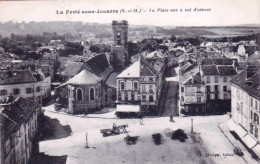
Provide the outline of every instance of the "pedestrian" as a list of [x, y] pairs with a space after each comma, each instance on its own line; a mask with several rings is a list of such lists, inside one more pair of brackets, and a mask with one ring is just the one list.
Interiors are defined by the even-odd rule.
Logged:
[[173, 117], [173, 115], [170, 115], [170, 120], [168, 121], [173, 122], [174, 122]]
[[143, 125], [143, 116], [141, 116], [140, 119], [140, 125]]

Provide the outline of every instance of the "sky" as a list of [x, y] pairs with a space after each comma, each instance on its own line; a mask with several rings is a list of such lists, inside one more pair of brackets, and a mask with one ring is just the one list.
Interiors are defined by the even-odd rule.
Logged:
[[[170, 26], [222, 26], [233, 25], [256, 24], [260, 24], [260, 0], [131, 0], [133, 1], [113, 0], [55, 0], [43, 1], [45, 0], [23, 1], [0, 1], [0, 22], [15, 21], [21, 22], [22, 21], [28, 22], [33, 21], [76, 21], [102, 23], [110, 23], [114, 20], [126, 20], [133, 25], [147, 25]], [[126, 10], [135, 9], [142, 9], [141, 13], [113, 13], [106, 14], [102, 13], [82, 14], [81, 11], [98, 10], [117, 10], [120, 12], [122, 8]], [[65, 14], [66, 10], [80, 10], [80, 14]], [[210, 9], [210, 11], [198, 12], [200, 11], [194, 11], [194, 8]], [[157, 12], [160, 9], [168, 9], [168, 12]], [[169, 12], [171, 9], [178, 9], [178, 12]], [[155, 12], [149, 12], [150, 9], [154, 9]], [[191, 11], [184, 12], [186, 8]], [[64, 14], [56, 14], [61, 13], [62, 10]], [[146, 9], [146, 13], [142, 11]], [[181, 8], [183, 11], [179, 12]]]

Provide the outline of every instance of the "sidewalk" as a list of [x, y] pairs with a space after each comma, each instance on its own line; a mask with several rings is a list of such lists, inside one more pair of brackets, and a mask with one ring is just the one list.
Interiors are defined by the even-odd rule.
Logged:
[[235, 138], [230, 132], [231, 131], [233, 131], [229, 128], [228, 123], [231, 120], [227, 120], [229, 121], [219, 124], [219, 127], [221, 131], [230, 142], [233, 146], [237, 146], [241, 148], [241, 149], [244, 154], [242, 157], [245, 161], [246, 163], [251, 164], [260, 164], [257, 161], [252, 158], [252, 156], [240, 141]]

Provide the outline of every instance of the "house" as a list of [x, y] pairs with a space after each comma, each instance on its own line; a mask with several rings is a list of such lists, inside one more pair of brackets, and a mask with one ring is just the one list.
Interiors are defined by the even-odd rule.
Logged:
[[24, 98], [18, 97], [15, 100], [11, 95], [7, 102], [0, 104], [0, 164], [21, 164], [28, 163], [32, 154], [33, 144], [33, 139], [36, 134], [38, 125], [37, 122], [38, 117], [37, 113], [41, 110], [41, 106], [38, 105], [32, 101]]
[[180, 92], [179, 109], [179, 113], [182, 114], [204, 114], [206, 106], [205, 105], [206, 103], [205, 84], [202, 77], [200, 72], [199, 72], [198, 68], [194, 68], [194, 73], [189, 74], [187, 78], [182, 78], [182, 79], [179, 84], [180, 88], [179, 90]]
[[229, 82], [237, 73], [233, 66], [221, 65], [201, 65], [200, 67], [201, 77], [202, 75], [202, 80], [205, 84], [206, 89], [205, 87], [207, 106], [207, 112], [220, 113], [228, 111], [230, 111], [230, 103], [231, 99], [230, 88], [230, 84]]
[[242, 141], [246, 144], [248, 148], [252, 151], [260, 158], [260, 134], [259, 136], [260, 126], [259, 120], [260, 114], [260, 72], [259, 68], [248, 67], [247, 69], [243, 71], [230, 80], [231, 86], [231, 106], [231, 110], [232, 118], [231, 123], [233, 123], [232, 130], [236, 132]]
[[212, 58], [202, 58], [198, 63], [198, 65], [186, 63], [183, 67], [180, 68], [179, 84], [179, 110], [181, 114], [199, 114], [222, 113], [230, 111], [231, 98], [230, 95], [230, 79], [234, 77], [237, 73], [234, 67], [235, 61], [230, 59]]
[[42, 102], [42, 96], [45, 94], [42, 89], [43, 83], [46, 87], [46, 85], [44, 82], [44, 75], [43, 77], [40, 73], [27, 69], [23, 69], [25, 70], [19, 69], [21, 70], [8, 70], [0, 71], [0, 100], [3, 102], [7, 101], [8, 96], [13, 96], [14, 98], [21, 97], [26, 98], [39, 103], [41, 104]]
[[152, 114], [156, 114], [158, 111], [158, 105], [161, 94], [161, 90], [163, 86], [164, 82], [164, 77], [165, 64], [161, 64], [154, 62], [150, 63], [145, 59], [141, 57], [139, 60], [134, 63], [122, 72], [116, 77], [117, 81], [117, 106], [116, 113], [120, 116], [126, 113], [147, 114], [151, 115]]

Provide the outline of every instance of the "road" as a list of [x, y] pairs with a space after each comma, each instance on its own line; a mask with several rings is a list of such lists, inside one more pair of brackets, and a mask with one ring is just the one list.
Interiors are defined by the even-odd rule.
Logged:
[[179, 74], [178, 76], [179, 67], [175, 67], [177, 68], [172, 68], [170, 71], [169, 77], [167, 79], [166, 77], [167, 84], [168, 82], [168, 87], [166, 91], [166, 98], [164, 104], [164, 108], [161, 116], [170, 116], [168, 115], [178, 116], [178, 84]]

